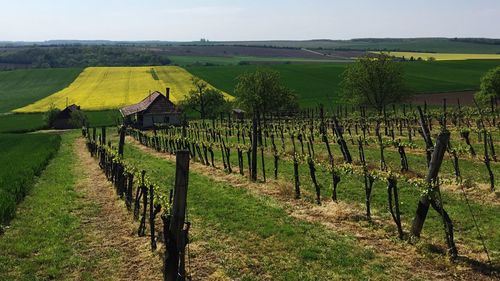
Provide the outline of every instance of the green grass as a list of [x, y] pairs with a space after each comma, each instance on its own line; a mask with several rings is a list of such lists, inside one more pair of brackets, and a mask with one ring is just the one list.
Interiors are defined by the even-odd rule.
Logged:
[[32, 69], [24, 70], [0, 71], [0, 113], [7, 112], [12, 110], [29, 104], [54, 93], [68, 86], [78, 75], [83, 70], [80, 68], [64, 68], [62, 69]]
[[[453, 91], [478, 89], [480, 78], [486, 71], [500, 64], [500, 61], [472, 60], [467, 61], [419, 62], [408, 62], [404, 64], [407, 84], [411, 91], [416, 93]], [[327, 63], [323, 64], [306, 64], [272, 65], [264, 66], [280, 72], [284, 83], [298, 94], [301, 106], [315, 106], [319, 103], [330, 104], [334, 101], [338, 102], [340, 87], [341, 76], [347, 65], [346, 63]], [[197, 66], [187, 67], [188, 72], [200, 77], [220, 89], [233, 95], [237, 76], [248, 71], [252, 71], [263, 66], [251, 65], [244, 66], [217, 66], [203, 67]]]
[[16, 204], [21, 201], [30, 190], [37, 175], [39, 175], [59, 148], [61, 138], [57, 135], [36, 134], [26, 135], [0, 135], [0, 155], [2, 155], [2, 160], [0, 163], [0, 224], [5, 224], [14, 216]]
[[78, 195], [74, 190], [76, 175], [71, 167], [74, 160], [73, 147], [74, 136], [63, 135], [61, 148], [42, 174], [30, 193], [19, 207], [18, 215], [12, 222], [10, 229], [0, 239], [0, 280], [67, 280], [72, 278], [66, 275], [72, 272], [80, 261], [78, 256], [74, 255], [75, 243], [82, 234], [79, 230], [79, 221], [73, 213], [80, 206], [74, 202]]

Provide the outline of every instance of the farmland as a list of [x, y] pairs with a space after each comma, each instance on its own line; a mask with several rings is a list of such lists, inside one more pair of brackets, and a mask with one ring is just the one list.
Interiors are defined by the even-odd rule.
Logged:
[[[443, 61], [430, 63], [426, 62], [409, 62], [404, 64], [406, 75], [406, 80], [411, 91], [418, 93], [441, 92], [468, 90], [474, 90], [479, 88], [479, 80], [485, 71], [500, 64], [499, 60], [486, 61], [482, 60], [470, 61]], [[300, 104], [304, 106], [315, 106], [321, 102], [327, 104], [338, 100], [340, 88], [341, 75], [345, 69], [347, 63], [337, 63], [333, 64], [303, 64], [281, 65], [268, 65], [264, 67], [279, 71], [285, 84], [297, 93]], [[248, 66], [223, 66], [201, 67], [187, 67], [186, 69], [194, 75], [198, 76], [220, 89], [228, 93], [232, 93], [237, 82], [236, 78], [243, 73], [254, 70], [260, 67], [256, 65]]]
[[60, 137], [56, 135], [46, 135], [42, 134], [26, 135], [0, 135], [0, 153], [2, 156], [2, 167], [0, 167], [0, 225], [6, 223], [14, 216], [16, 203], [20, 202], [29, 193], [34, 181], [34, 177], [40, 174], [58, 149], [60, 142]]
[[42, 112], [47, 110], [53, 105], [59, 108], [63, 108], [68, 104], [77, 104], [81, 106], [83, 110], [95, 110], [116, 109], [120, 107], [138, 102], [148, 95], [150, 91], [158, 90], [163, 91], [167, 87], [171, 87], [171, 99], [175, 102], [181, 100], [186, 93], [191, 87], [191, 75], [184, 70], [174, 66], [164, 66], [160, 67], [93, 67], [87, 68], [66, 88], [31, 104], [14, 110], [17, 112]]
[[[0, 280], [159, 280], [168, 263], [164, 255], [172, 250], [172, 227], [180, 180], [186, 180], [187, 196], [186, 222], [182, 222], [180, 235], [189, 241], [185, 251], [187, 276], [193, 280], [485, 280], [498, 277], [500, 270], [500, 208], [499, 108], [493, 103], [484, 108], [458, 107], [451, 100], [444, 106], [390, 105], [382, 115], [367, 108], [343, 104], [339, 97], [341, 76], [349, 63], [291, 57], [298, 50], [289, 50], [290, 57], [276, 56], [269, 60], [262, 56], [204, 56], [199, 48], [184, 46], [174, 52], [188, 49], [199, 54], [171, 56], [172, 62], [186, 66], [92, 67], [81, 69], [53, 69], [19, 70], [9, 72], [16, 83], [5, 84], [1, 94], [14, 101], [0, 116], [0, 153], [3, 161], [0, 176]], [[299, 95], [300, 111], [286, 117], [267, 111], [257, 123], [249, 119], [235, 120], [233, 115], [223, 114], [212, 120], [191, 120], [184, 126], [159, 126], [150, 131], [120, 126], [118, 107], [136, 102], [152, 91], [171, 87], [171, 99], [179, 103], [191, 89], [191, 78], [196, 75], [231, 98], [239, 75], [263, 67], [277, 70], [286, 86]], [[404, 62], [405, 81], [412, 92], [427, 94], [477, 89], [483, 72], [500, 64], [500, 60], [442, 60]], [[47, 130], [44, 111], [53, 105], [63, 109], [67, 102], [81, 105], [90, 123], [88, 127], [56, 132]], [[426, 200], [430, 201], [420, 229], [414, 226]], [[46, 90], [39, 90], [35, 85], [47, 79]], [[209, 48], [206, 52], [224, 52], [225, 48]], [[252, 48], [248, 52], [275, 51]], [[250, 47], [229, 48], [236, 52]], [[51, 75], [67, 78], [50, 80]], [[254, 62], [239, 65], [242, 60]]]
[[487, 54], [498, 54], [500, 51], [500, 46], [492, 44], [487, 44], [471, 40], [456, 40], [448, 38], [361, 38], [349, 40], [316, 40], [294, 41], [287, 40], [281, 41], [252, 41], [240, 42], [236, 41], [230, 42], [222, 42], [219, 44], [228, 45], [232, 44], [239, 45], [263, 46], [303, 48], [327, 50], [335, 50], [342, 49], [366, 51], [408, 51], [429, 52], [452, 53]]

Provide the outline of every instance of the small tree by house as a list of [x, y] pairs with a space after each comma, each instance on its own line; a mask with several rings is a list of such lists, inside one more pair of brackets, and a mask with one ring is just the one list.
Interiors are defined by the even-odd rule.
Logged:
[[53, 127], [54, 123], [61, 111], [60, 109], [56, 108], [54, 104], [51, 104], [49, 110], [45, 112], [43, 118], [47, 128], [49, 128]]
[[404, 81], [404, 71], [401, 63], [394, 61], [387, 53], [383, 53], [376, 57], [369, 57], [367, 56], [359, 58], [356, 62], [348, 66], [343, 75], [343, 79], [341, 83], [344, 98], [348, 101], [358, 105], [367, 105], [372, 107], [380, 113], [386, 105], [402, 101], [408, 95]]
[[87, 126], [88, 122], [87, 116], [86, 115], [83, 111], [79, 110], [78, 111], [74, 111], [70, 113], [70, 115], [69, 124], [76, 128], [82, 127], [83, 126]]

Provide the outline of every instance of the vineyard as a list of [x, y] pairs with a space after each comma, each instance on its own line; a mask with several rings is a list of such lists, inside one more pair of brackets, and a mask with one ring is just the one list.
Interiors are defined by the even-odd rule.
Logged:
[[[144, 236], [149, 231], [150, 244], [152, 251], [163, 251], [169, 244], [168, 231], [172, 214], [172, 189], [164, 187], [173, 185], [173, 173], [163, 179], [157, 162], [145, 157], [144, 152], [173, 161], [171, 155], [191, 160], [194, 171], [223, 183], [242, 185], [255, 192], [306, 210], [300, 217], [327, 225], [339, 220], [364, 222], [349, 231], [367, 232], [376, 239], [389, 240], [389, 247], [394, 248], [397, 240], [406, 241], [420, 252], [429, 251], [435, 255], [446, 255], [453, 261], [469, 269], [456, 273], [463, 278], [473, 273], [476, 278], [498, 273], [500, 262], [500, 230], [498, 191], [500, 166], [497, 155], [499, 132], [498, 110], [494, 102], [490, 109], [447, 106], [445, 100], [442, 108], [399, 106], [384, 110], [380, 116], [364, 108], [342, 107], [326, 110], [322, 107], [304, 111], [294, 116], [261, 115], [252, 120], [235, 120], [225, 115], [216, 120], [194, 121], [183, 127], [159, 127], [149, 132], [122, 127], [117, 130], [87, 129], [83, 131], [90, 153], [99, 160], [99, 164], [138, 223], [137, 235]], [[223, 193], [224, 188], [215, 191], [197, 181], [193, 192]], [[197, 198], [189, 200], [194, 205], [202, 204], [203, 195], [189, 194]], [[230, 203], [217, 198], [212, 204], [235, 207]], [[326, 253], [310, 253], [321, 263]], [[186, 223], [185, 234], [187, 238], [190, 224]], [[167, 243], [158, 249], [157, 243]]]

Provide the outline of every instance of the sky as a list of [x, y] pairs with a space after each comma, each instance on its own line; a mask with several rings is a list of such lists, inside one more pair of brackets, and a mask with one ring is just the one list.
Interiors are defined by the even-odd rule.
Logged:
[[417, 37], [481, 37], [500, 38], [500, 0], [331, 0], [185, 0], [179, 1], [161, 0], [0, 0], [0, 41], [38, 41], [64, 39], [95, 40], [131, 40], [196, 41], [203, 37], [212, 41], [265, 40], [347, 39], [373, 37], [379, 38], [394, 37], [400, 38]]

